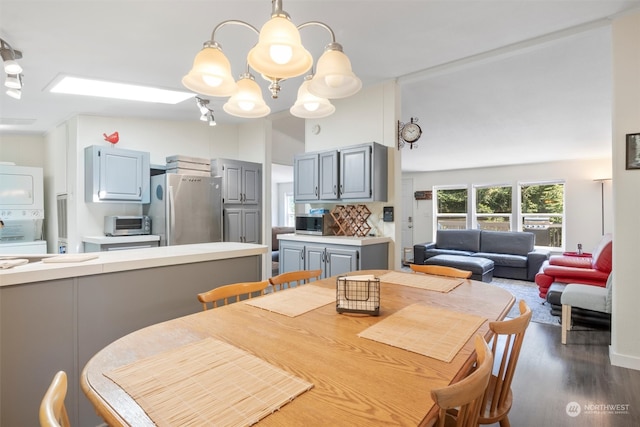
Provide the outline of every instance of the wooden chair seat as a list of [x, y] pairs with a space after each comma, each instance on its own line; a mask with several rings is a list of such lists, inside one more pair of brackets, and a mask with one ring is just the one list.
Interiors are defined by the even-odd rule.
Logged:
[[436, 265], [426, 265], [410, 264], [410, 268], [415, 272], [449, 277], [462, 278], [469, 278], [473, 275], [471, 271], [464, 270], [451, 267]]
[[269, 283], [272, 285], [273, 291], [284, 290], [285, 286], [290, 289], [293, 285], [297, 286], [308, 283], [311, 279], [318, 280], [320, 279], [322, 272], [321, 270], [300, 270], [298, 271], [288, 272], [269, 278]]
[[473, 338], [477, 357], [476, 369], [466, 377], [458, 382], [443, 388], [431, 390], [431, 396], [440, 409], [437, 427], [451, 426], [460, 427], [477, 427], [482, 401], [493, 368], [493, 354], [482, 336], [478, 334]]
[[255, 282], [247, 282], [231, 284], [218, 287], [206, 292], [197, 295], [197, 299], [202, 303], [204, 312], [208, 309], [207, 303], [211, 303], [214, 308], [223, 305], [229, 304], [232, 298], [237, 302], [241, 296], [246, 295], [247, 298], [252, 298], [254, 294], [264, 295], [265, 289], [269, 286], [269, 282], [266, 279], [265, 281]]
[[63, 371], [57, 372], [44, 396], [39, 409], [39, 419], [41, 427], [70, 427], [70, 423], [64, 402], [67, 391], [67, 374]]

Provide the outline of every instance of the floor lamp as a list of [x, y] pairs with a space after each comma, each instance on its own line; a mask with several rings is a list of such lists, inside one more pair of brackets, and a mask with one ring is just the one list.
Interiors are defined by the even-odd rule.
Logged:
[[601, 186], [601, 223], [602, 235], [604, 235], [604, 185], [606, 181], [610, 181], [612, 179], [610, 178], [604, 178], [600, 179], [596, 179], [593, 181], [598, 182], [599, 182]]

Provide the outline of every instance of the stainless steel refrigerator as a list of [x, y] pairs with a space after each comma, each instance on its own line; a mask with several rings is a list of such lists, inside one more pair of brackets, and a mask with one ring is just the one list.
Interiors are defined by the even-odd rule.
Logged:
[[202, 176], [175, 174], [171, 173], [151, 176], [151, 192], [150, 203], [144, 206], [144, 213], [151, 217], [151, 233], [160, 236], [160, 246], [213, 242], [222, 241], [222, 191], [221, 178]]

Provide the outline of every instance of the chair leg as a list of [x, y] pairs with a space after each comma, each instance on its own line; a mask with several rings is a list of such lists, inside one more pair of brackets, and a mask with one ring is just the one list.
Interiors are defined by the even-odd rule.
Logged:
[[562, 344], [566, 344], [567, 335], [567, 331], [571, 329], [571, 305], [562, 305], [562, 336], [561, 340]]

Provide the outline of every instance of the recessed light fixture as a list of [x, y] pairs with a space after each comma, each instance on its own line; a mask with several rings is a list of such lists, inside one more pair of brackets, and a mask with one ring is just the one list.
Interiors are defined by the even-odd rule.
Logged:
[[130, 84], [111, 82], [102, 80], [83, 78], [68, 76], [61, 76], [52, 82], [49, 91], [53, 93], [58, 93], [79, 95], [147, 102], [153, 103], [176, 104], [195, 96], [195, 93], [162, 89], [153, 87]]

